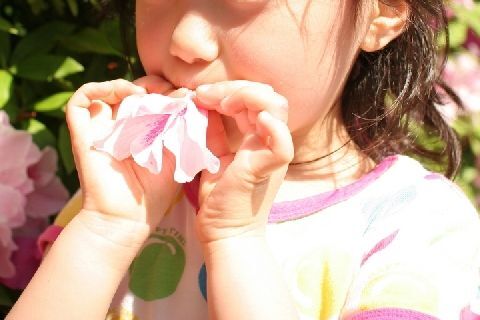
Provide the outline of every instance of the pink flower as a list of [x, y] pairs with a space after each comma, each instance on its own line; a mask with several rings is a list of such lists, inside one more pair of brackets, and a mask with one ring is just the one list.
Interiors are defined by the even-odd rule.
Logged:
[[467, 32], [467, 38], [465, 42], [464, 47], [470, 51], [472, 53], [480, 57], [480, 36], [478, 35], [470, 27]]
[[15, 267], [15, 274], [9, 277], [3, 278], [0, 282], [9, 287], [15, 289], [24, 289], [40, 264], [41, 260], [41, 254], [37, 244], [38, 235], [49, 225], [48, 219], [44, 218], [37, 219], [27, 218], [26, 223], [20, 228], [14, 230], [14, 241], [17, 248], [11, 255], [10, 262]]
[[[36, 269], [38, 263], [23, 265], [31, 253], [24, 244], [26, 240], [19, 240], [20, 234], [24, 237], [26, 233], [23, 231], [33, 218], [42, 218], [44, 227], [47, 222], [46, 218], [61, 209], [68, 198], [68, 192], [55, 175], [57, 156], [55, 150], [46, 147], [42, 152], [33, 142], [31, 135], [25, 131], [17, 130], [10, 125], [7, 114], [0, 110], [0, 148], [2, 155], [0, 163], [0, 282], [8, 285], [8, 281], [18, 284], [17, 280], [21, 278], [25, 279], [32, 276], [33, 272], [24, 273], [23, 271], [18, 272], [20, 267], [24, 270]], [[34, 229], [29, 228], [29, 241], [34, 241], [43, 230], [39, 228]], [[36, 256], [31, 259], [37, 259], [40, 257]], [[19, 255], [24, 258], [18, 260]]]
[[137, 164], [156, 174], [160, 172], [162, 167], [162, 155], [164, 147], [174, 154], [176, 159], [176, 166], [174, 178], [177, 182], [182, 183], [191, 181], [197, 173], [204, 169], [214, 173], [219, 170], [219, 161], [206, 146], [206, 131], [208, 123], [207, 111], [197, 108], [189, 96], [182, 98], [173, 98], [157, 94], [132, 95], [124, 99], [120, 105], [117, 116], [108, 135], [94, 142], [95, 148], [107, 152], [119, 161], [132, 156]]
[[37, 218], [47, 217], [59, 211], [65, 204], [69, 197], [69, 193], [56, 175], [57, 163], [58, 158], [55, 150], [49, 147], [42, 150], [41, 156], [37, 163], [34, 164], [28, 168], [28, 176], [34, 183], [34, 190], [30, 193], [27, 196], [26, 214], [30, 217]]
[[[480, 63], [479, 58], [467, 52], [463, 52], [454, 56], [451, 56], [447, 62], [443, 75], [444, 80], [457, 94], [464, 104], [467, 112], [480, 112]], [[444, 110], [456, 110], [454, 103], [448, 100], [446, 106], [440, 107]], [[455, 118], [455, 111], [450, 111], [448, 118]]]

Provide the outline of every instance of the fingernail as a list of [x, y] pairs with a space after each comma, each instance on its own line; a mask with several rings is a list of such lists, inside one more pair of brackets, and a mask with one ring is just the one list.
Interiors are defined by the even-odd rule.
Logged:
[[207, 104], [214, 104], [218, 103], [220, 98], [218, 96], [218, 92], [217, 94], [216, 90], [212, 90], [215, 86], [209, 84], [198, 86], [195, 92], [197, 93], [196, 98], [197, 99], [201, 102]]
[[146, 89], [142, 87], [138, 86], [136, 86], [135, 89], [136, 92], [139, 93], [146, 93]]
[[196, 91], [199, 93], [205, 93], [211, 89], [212, 85], [208, 84], [203, 84], [205, 85], [201, 85], [197, 87]]

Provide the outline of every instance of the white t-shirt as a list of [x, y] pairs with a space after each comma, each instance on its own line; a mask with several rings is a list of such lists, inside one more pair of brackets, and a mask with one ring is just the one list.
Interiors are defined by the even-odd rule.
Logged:
[[[274, 203], [267, 228], [267, 239], [272, 252], [282, 270], [301, 319], [447, 319], [480, 320], [480, 221], [474, 208], [458, 187], [442, 176], [425, 170], [417, 161], [405, 156], [392, 156], [385, 159], [359, 181], [333, 191], [293, 201]], [[140, 251], [120, 285], [111, 304], [107, 320], [131, 320], [175, 319], [208, 320], [206, 282], [207, 275], [200, 246], [195, 235], [194, 222], [197, 210], [195, 183], [187, 186]]]

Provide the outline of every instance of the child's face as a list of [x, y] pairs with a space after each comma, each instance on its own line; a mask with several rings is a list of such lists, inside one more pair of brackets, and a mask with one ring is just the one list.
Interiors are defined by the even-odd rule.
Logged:
[[353, 18], [355, 8], [351, 0], [136, 0], [136, 26], [139, 55], [147, 74], [161, 75], [178, 87], [194, 89], [200, 84], [241, 79], [266, 83], [288, 99], [290, 107], [289, 126], [292, 132], [300, 132], [322, 121], [327, 111], [336, 103], [349, 70], [356, 56], [363, 30], [360, 23], [355, 29]]

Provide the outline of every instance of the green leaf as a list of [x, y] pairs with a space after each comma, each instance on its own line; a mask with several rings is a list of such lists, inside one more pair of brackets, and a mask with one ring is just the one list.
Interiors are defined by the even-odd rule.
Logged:
[[63, 0], [50, 0], [51, 6], [52, 4], [55, 9], [55, 10], [59, 15], [63, 16], [65, 11], [65, 4]]
[[[118, 52], [123, 52], [123, 48], [122, 37], [120, 31], [121, 30], [119, 21], [118, 17], [114, 19], [108, 19], [104, 20], [100, 26], [100, 30], [105, 36], [108, 40], [111, 46]], [[131, 32], [134, 34], [134, 31]], [[123, 58], [123, 53], [122, 56]]]
[[474, 138], [476, 137], [471, 137], [470, 142], [470, 147], [473, 153], [478, 156], [479, 154], [480, 156], [480, 140], [476, 139]]
[[472, 9], [466, 7], [462, 5], [458, 5], [452, 4], [452, 8], [458, 20], [466, 24], [470, 27], [480, 36], [480, 3], [476, 3]]
[[55, 147], [56, 143], [56, 138], [52, 133], [44, 124], [39, 121], [35, 119], [28, 119], [28, 121], [22, 125], [25, 130], [31, 134], [32, 134], [33, 140], [40, 148], [42, 148], [48, 145], [49, 146]]
[[18, 103], [16, 98], [15, 95], [11, 95], [10, 99], [8, 101], [4, 106], [4, 107], [1, 109], [7, 113], [10, 119], [11, 124], [15, 123], [15, 122], [19, 115], [20, 111], [18, 107]]
[[67, 173], [70, 174], [74, 171], [75, 167], [74, 161], [72, 153], [71, 146], [70, 137], [68, 129], [64, 122], [59, 128], [58, 141], [58, 145], [57, 147], [64, 167]]
[[467, 28], [466, 24], [459, 21], [451, 21], [453, 22], [449, 23], [448, 29], [450, 45], [451, 48], [457, 48], [464, 44], [466, 40], [467, 32], [468, 28]]
[[79, 10], [77, 0], [66, 0], [66, 2], [69, 8], [72, 15], [76, 17], [77, 15], [78, 17]]
[[20, 34], [20, 30], [15, 27], [7, 20], [0, 17], [0, 31], [3, 31], [7, 33], [14, 34]]
[[464, 137], [470, 134], [472, 129], [471, 121], [469, 117], [468, 117], [461, 116], [456, 119], [452, 125], [453, 128], [459, 136]]
[[14, 65], [31, 56], [48, 53], [55, 45], [58, 40], [63, 37], [72, 33], [74, 29], [74, 26], [64, 22], [54, 21], [43, 25], [22, 39], [15, 48], [12, 54], [12, 59], [11, 64]]
[[13, 77], [8, 71], [4, 70], [0, 70], [0, 109], [2, 109], [7, 103], [10, 99], [12, 90], [13, 78]]
[[3, 306], [9, 306], [13, 305], [14, 302], [8, 291], [5, 287], [0, 285], [0, 305]]
[[46, 0], [28, 0], [27, 2], [29, 3], [30, 7], [31, 10], [33, 14], [38, 15], [43, 11], [47, 9], [48, 7], [48, 6], [45, 1]]
[[22, 61], [16, 65], [12, 66], [10, 70], [13, 74], [26, 79], [42, 81], [63, 78], [69, 75], [84, 71], [83, 66], [71, 57], [51, 55], [44, 54], [42, 55], [37, 55]]
[[8, 61], [10, 53], [10, 38], [8, 34], [6, 33], [0, 32], [0, 68], [6, 68], [8, 64]]
[[79, 52], [86, 52], [104, 54], [108, 54], [122, 57], [123, 55], [121, 52], [114, 48], [105, 34], [98, 30], [89, 27], [83, 29], [79, 32], [70, 37], [62, 39], [62, 45], [72, 50]]
[[33, 105], [33, 109], [38, 112], [47, 112], [57, 110], [63, 108], [73, 93], [74, 92], [59, 92], [43, 99], [37, 102]]
[[478, 173], [476, 168], [472, 167], [465, 167], [460, 173], [460, 179], [466, 183], [471, 183], [476, 177]]

